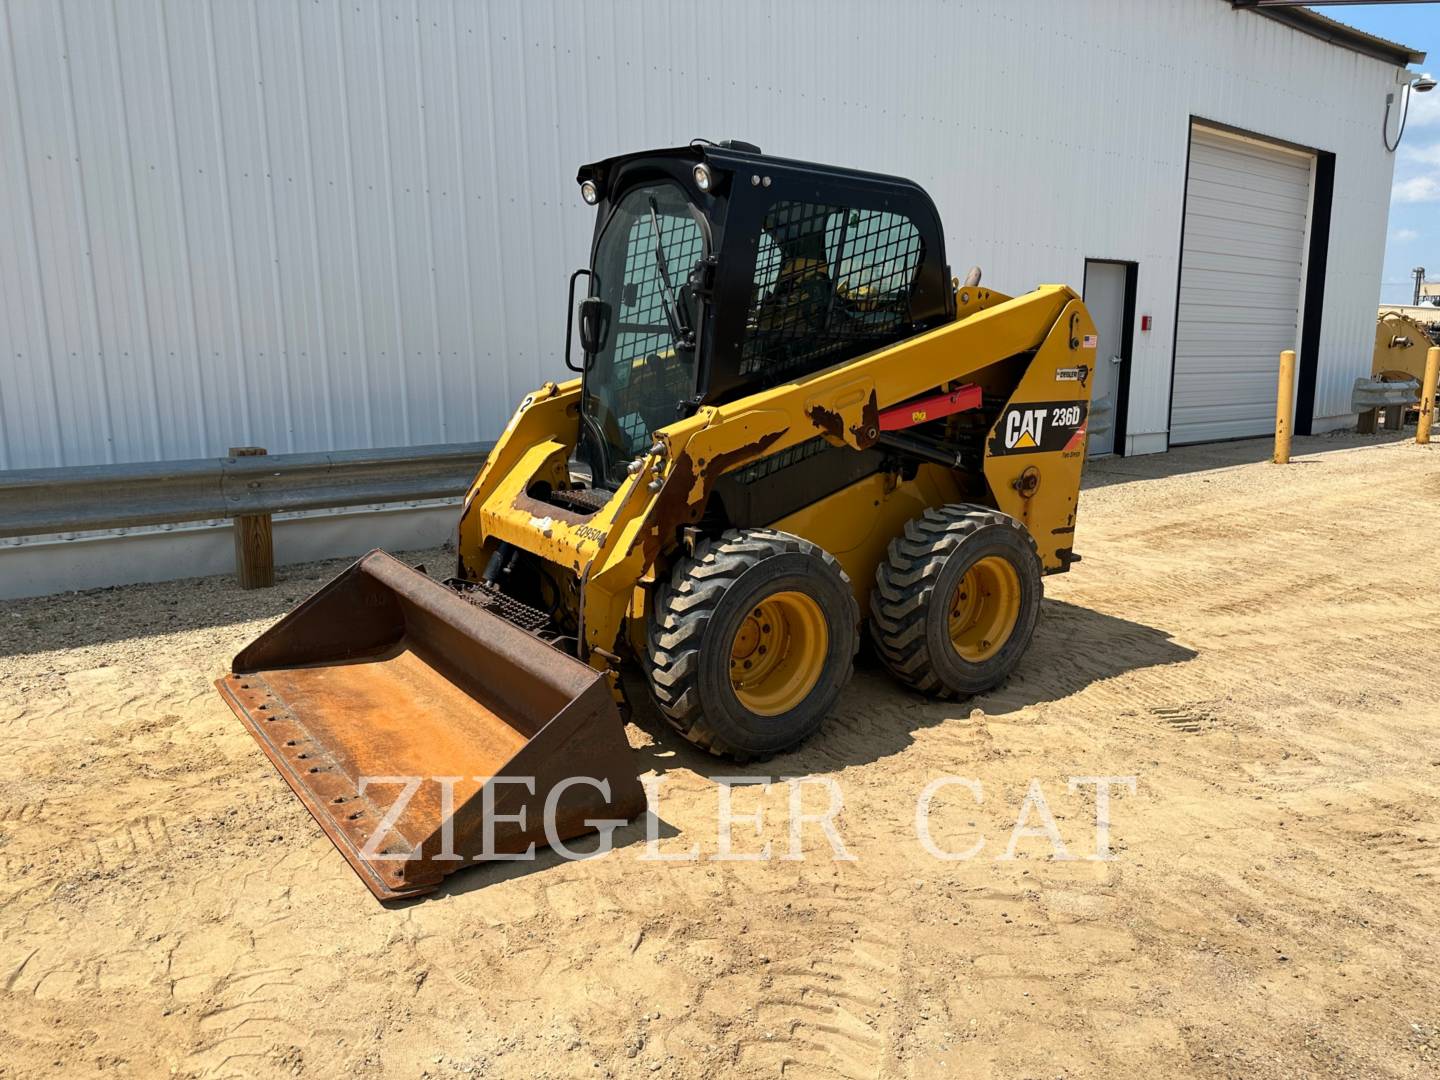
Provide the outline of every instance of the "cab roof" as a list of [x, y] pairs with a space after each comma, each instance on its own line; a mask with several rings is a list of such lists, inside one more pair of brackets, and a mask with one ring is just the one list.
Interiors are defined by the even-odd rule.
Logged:
[[913, 181], [898, 176], [766, 154], [756, 145], [738, 140], [718, 142], [697, 138], [688, 145], [638, 151], [614, 156], [580, 166], [577, 175], [577, 184], [590, 179], [603, 191], [610, 187], [610, 181], [629, 165], [668, 159], [711, 164], [721, 171], [732, 172], [769, 166], [795, 173], [809, 173], [818, 177], [864, 183], [875, 183], [910, 189], [928, 198], [922, 187]]

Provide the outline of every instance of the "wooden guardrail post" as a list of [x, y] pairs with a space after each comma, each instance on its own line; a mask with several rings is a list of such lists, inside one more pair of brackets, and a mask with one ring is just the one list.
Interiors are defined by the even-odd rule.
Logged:
[[1440, 380], [1440, 346], [1432, 346], [1428, 350], [1422, 385], [1416, 440], [1417, 444], [1428, 444], [1436, 408], [1437, 380]]
[[[256, 515], [236, 515], [233, 520], [233, 531], [237, 582], [244, 590], [274, 586], [274, 560], [271, 516], [266, 514]], [[266, 449], [258, 447], [231, 447], [229, 453], [231, 457], [263, 456], [267, 454]]]
[[1289, 463], [1294, 411], [1294, 386], [1296, 354], [1293, 350], [1285, 350], [1280, 355], [1280, 365], [1278, 381], [1276, 422], [1273, 463], [1282, 464]]

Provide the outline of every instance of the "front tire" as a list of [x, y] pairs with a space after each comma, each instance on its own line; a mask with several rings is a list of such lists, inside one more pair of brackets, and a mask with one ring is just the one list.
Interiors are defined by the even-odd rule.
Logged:
[[871, 598], [870, 633], [879, 653], [895, 678], [918, 690], [944, 699], [989, 691], [1010, 676], [1027, 649], [1038, 619], [1043, 592], [1041, 565], [1034, 543], [1025, 525], [1005, 514], [982, 506], [955, 504], [930, 509], [906, 524], [905, 533], [890, 543], [886, 559], [879, 565]]
[[717, 540], [701, 540], [693, 557], [680, 559], [652, 608], [646, 671], [652, 692], [660, 711], [685, 738], [710, 752], [742, 762], [784, 751], [804, 740], [819, 727], [851, 677], [859, 636], [859, 610], [848, 578], [833, 555], [799, 537], [769, 529], [728, 530]]

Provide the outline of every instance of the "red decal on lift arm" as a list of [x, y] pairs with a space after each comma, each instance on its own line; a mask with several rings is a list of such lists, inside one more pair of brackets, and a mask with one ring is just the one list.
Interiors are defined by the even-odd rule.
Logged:
[[948, 393], [910, 400], [882, 411], [879, 416], [879, 426], [881, 431], [892, 431], [901, 430], [963, 411], [978, 408], [982, 405], [983, 392], [977, 385], [966, 385]]

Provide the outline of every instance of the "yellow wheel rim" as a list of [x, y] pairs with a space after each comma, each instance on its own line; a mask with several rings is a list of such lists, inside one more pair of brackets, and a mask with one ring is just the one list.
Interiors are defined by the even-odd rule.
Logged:
[[966, 571], [951, 597], [947, 629], [955, 649], [962, 658], [973, 663], [983, 662], [994, 656], [1008, 641], [1018, 620], [1021, 603], [1021, 588], [1018, 572], [1005, 558], [989, 556], [979, 560]]
[[796, 592], [782, 592], [766, 597], [751, 608], [738, 629], [731, 646], [730, 676], [737, 698], [748, 711], [763, 716], [777, 716], [798, 706], [819, 681], [828, 649], [828, 628], [819, 605], [809, 596]]

